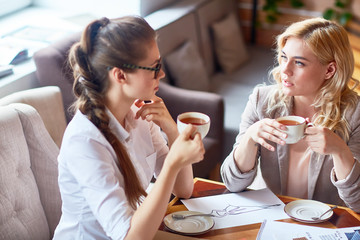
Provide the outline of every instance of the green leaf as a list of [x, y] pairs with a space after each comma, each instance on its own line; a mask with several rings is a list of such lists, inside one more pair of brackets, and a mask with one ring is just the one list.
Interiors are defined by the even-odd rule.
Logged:
[[338, 0], [335, 2], [335, 6], [343, 9], [346, 7], [345, 3], [344, 3], [341, 1]]
[[332, 20], [334, 18], [335, 14], [335, 13], [334, 9], [329, 8], [327, 9], [323, 12], [323, 18], [328, 20]]
[[266, 18], [266, 22], [271, 23], [273, 23], [277, 22], [277, 17], [273, 15], [267, 15]]
[[296, 8], [300, 8], [304, 6], [304, 3], [300, 0], [291, 0], [290, 2], [292, 7]]
[[276, 5], [272, 5], [269, 9], [269, 11], [274, 12], [274, 13], [278, 12], [278, 6]]
[[262, 8], [262, 10], [266, 11], [270, 8], [269, 7], [268, 5], [264, 5]]
[[339, 23], [344, 26], [351, 20], [353, 16], [352, 14], [348, 12], [345, 12], [341, 14], [339, 18]]
[[[281, 14], [278, 8], [278, 3], [282, 2], [286, 2], [285, 1], [285, 0], [265, 0], [265, 2], [263, 6], [262, 5], [262, 9], [267, 15], [266, 14], [266, 19], [265, 21], [269, 23], [273, 23], [277, 22], [279, 14], [280, 16]], [[292, 7], [296, 8], [300, 8], [304, 6], [305, 6], [303, 2], [305, 0], [287, 0], [286, 1], [290, 1]]]

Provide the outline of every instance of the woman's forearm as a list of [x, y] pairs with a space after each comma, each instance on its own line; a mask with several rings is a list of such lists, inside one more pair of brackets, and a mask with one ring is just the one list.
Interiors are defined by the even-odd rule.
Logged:
[[334, 168], [336, 176], [337, 179], [340, 180], [344, 179], [348, 176], [352, 169], [355, 162], [354, 156], [353, 155], [350, 149], [346, 144], [342, 149], [335, 154], [332, 154], [333, 158]]
[[258, 149], [258, 144], [255, 143], [249, 135], [248, 137], [245, 133], [241, 138], [234, 152], [234, 157], [236, 164], [241, 172], [245, 173], [253, 169], [255, 165], [255, 162]]
[[133, 216], [131, 221], [131, 225], [127, 235], [125, 239], [153, 239], [160, 224], [165, 214], [167, 207], [168, 202], [175, 183], [176, 177], [178, 173], [177, 170], [164, 166], [163, 170], [162, 170], [153, 186], [151, 191], [148, 195], [144, 201], [138, 208], [135, 212]]
[[168, 144], [169, 148], [171, 147], [173, 143], [179, 135], [179, 134], [176, 123], [174, 122], [173, 126], [172, 126], [171, 130], [169, 130], [166, 132], [165, 133], [167, 136], [168, 140]]
[[174, 186], [173, 192], [177, 197], [182, 198], [190, 198], [192, 194], [194, 185], [192, 165], [188, 165], [181, 170], [177, 176]]

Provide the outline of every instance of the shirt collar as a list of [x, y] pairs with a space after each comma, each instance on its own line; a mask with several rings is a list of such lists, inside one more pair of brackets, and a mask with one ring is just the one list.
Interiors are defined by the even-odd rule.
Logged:
[[136, 123], [134, 109], [134, 105], [133, 105], [130, 110], [125, 117], [125, 128], [123, 127], [108, 108], [106, 108], [106, 113], [108, 114], [109, 118], [109, 126], [111, 130], [112, 131], [113, 131], [120, 141], [125, 141], [129, 140], [131, 130], [135, 128], [136, 127]]

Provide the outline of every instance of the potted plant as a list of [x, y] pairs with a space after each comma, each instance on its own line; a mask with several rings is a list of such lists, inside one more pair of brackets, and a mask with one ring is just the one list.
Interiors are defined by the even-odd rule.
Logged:
[[353, 15], [349, 12], [351, 0], [335, 0], [333, 8], [329, 8], [324, 11], [323, 13], [323, 17], [326, 19], [330, 20], [334, 20], [338, 22], [340, 24], [344, 26], [353, 18]]

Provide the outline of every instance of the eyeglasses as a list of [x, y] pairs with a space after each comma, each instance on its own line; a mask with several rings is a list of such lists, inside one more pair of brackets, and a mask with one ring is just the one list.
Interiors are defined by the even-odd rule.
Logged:
[[143, 69], [151, 71], [154, 71], [154, 78], [155, 80], [158, 76], [162, 66], [162, 65], [159, 61], [159, 64], [158, 62], [154, 68], [149, 67], [145, 67], [132, 64], [123, 64], [122, 67], [130, 69]]

